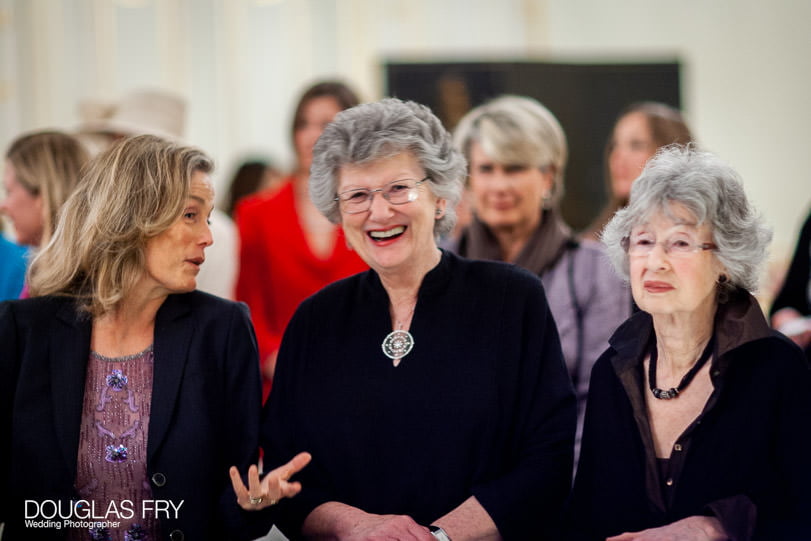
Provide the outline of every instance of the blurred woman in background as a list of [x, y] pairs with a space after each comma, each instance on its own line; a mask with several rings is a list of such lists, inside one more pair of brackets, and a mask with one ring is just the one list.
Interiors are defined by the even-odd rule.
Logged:
[[[37, 249], [47, 244], [56, 226], [57, 217], [61, 207], [78, 182], [80, 170], [89, 158], [79, 140], [69, 135], [58, 131], [40, 131], [25, 134], [14, 140], [7, 151], [3, 179], [5, 197], [0, 203], [0, 212], [6, 215], [13, 226], [17, 243]], [[9, 253], [14, 259], [3, 264], [19, 268], [20, 260], [24, 256], [18, 249]], [[27, 296], [27, 289], [24, 285], [14, 296]]]
[[608, 194], [608, 202], [598, 216], [582, 235], [584, 239], [598, 240], [601, 231], [617, 210], [627, 205], [633, 181], [640, 175], [645, 164], [659, 148], [669, 144], [686, 144], [693, 141], [693, 137], [680, 111], [664, 103], [652, 102], [641, 102], [632, 104], [623, 110], [618, 117], [606, 146], [604, 154], [606, 189]]
[[14, 140], [6, 152], [3, 180], [6, 195], [0, 203], [0, 212], [6, 215], [13, 226], [17, 243], [37, 248], [43, 247], [48, 243], [56, 225], [57, 217], [61, 207], [78, 182], [80, 171], [89, 157], [80, 142], [68, 134], [56, 131], [40, 131], [25, 134]]
[[7, 196], [0, 205], [0, 211], [7, 215], [14, 227], [18, 243], [38, 247], [46, 245], [56, 227], [57, 217], [61, 207], [78, 182], [80, 170], [89, 157], [77, 139], [65, 133], [54, 131], [28, 133], [14, 140], [6, 153], [4, 181]]
[[341, 231], [320, 214], [308, 196], [309, 177], [314, 145], [325, 127], [337, 113], [359, 103], [356, 94], [343, 83], [327, 81], [316, 84], [304, 93], [296, 107], [291, 134], [297, 160], [295, 171], [276, 192], [249, 197], [237, 206], [236, 219], [241, 243], [239, 272], [235, 296], [249, 305], [257, 337], [264, 380], [264, 396], [268, 394], [275, 369], [276, 357], [284, 329], [301, 301], [327, 284], [367, 268], [357, 255], [349, 249]]
[[578, 396], [578, 449], [591, 366], [608, 345], [608, 339], [618, 325], [630, 315], [627, 287], [611, 268], [597, 244], [579, 242], [563, 220], [559, 210], [568, 153], [565, 135], [556, 118], [542, 105], [529, 97], [504, 96], [471, 110], [460, 122], [455, 133], [456, 144], [468, 159], [468, 186], [474, 219], [461, 235], [457, 250], [464, 257], [511, 262], [525, 268], [541, 278], [557, 325], [565, 360]]

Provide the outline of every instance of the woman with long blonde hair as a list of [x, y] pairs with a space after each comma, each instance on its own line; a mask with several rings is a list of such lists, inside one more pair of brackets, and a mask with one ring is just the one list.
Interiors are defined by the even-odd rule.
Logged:
[[[212, 240], [207, 220], [212, 210], [214, 194], [209, 175], [213, 164], [203, 152], [148, 135], [123, 140], [93, 160], [63, 210], [52, 240], [33, 261], [30, 286], [33, 298], [0, 304], [0, 465], [0, 519], [11, 538], [86, 539], [132, 540], [139, 539], [230, 540], [242, 526], [241, 514], [230, 486], [228, 471], [232, 464], [245, 469], [256, 459], [260, 396], [256, 343], [246, 307], [196, 290], [196, 278]], [[94, 509], [92, 525], [47, 532], [26, 530], [25, 521], [49, 512], [44, 502], [52, 502], [79, 524], [89, 508]], [[267, 495], [269, 500], [288, 494], [290, 469]], [[162, 501], [166, 512], [156, 512], [154, 501]]]

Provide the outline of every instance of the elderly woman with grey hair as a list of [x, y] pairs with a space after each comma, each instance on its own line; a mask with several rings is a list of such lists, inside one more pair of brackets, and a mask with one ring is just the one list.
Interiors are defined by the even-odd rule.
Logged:
[[575, 419], [574, 395], [562, 359], [558, 335], [538, 277], [503, 263], [468, 261], [438, 248], [436, 238], [452, 228], [466, 163], [437, 118], [424, 106], [391, 98], [343, 111], [324, 131], [315, 148], [309, 188], [315, 204], [329, 219], [342, 226], [348, 243], [372, 269], [329, 286], [302, 303], [288, 327], [280, 351], [274, 387], [266, 407], [262, 438], [267, 463], [282, 463], [289, 449], [305, 449], [312, 454], [312, 465], [300, 475], [302, 493], [274, 507], [282, 530], [290, 537], [345, 539], [552, 539], [569, 489]]
[[591, 366], [608, 345], [608, 339], [617, 327], [632, 314], [628, 288], [616, 274], [597, 242], [580, 242], [562, 218], [558, 206], [563, 192], [568, 149], [564, 131], [554, 115], [536, 100], [527, 97], [507, 95], [497, 98], [470, 111], [461, 121], [454, 134], [457, 147], [465, 154], [469, 164], [468, 184], [474, 217], [471, 223], [462, 233], [455, 250], [464, 257], [515, 263], [540, 277], [547, 293], [550, 309], [556, 322], [567, 367], [577, 393], [578, 425], [575, 452], [578, 452]]
[[671, 146], [659, 151], [633, 185], [629, 206], [619, 211], [604, 230], [603, 239], [617, 268], [630, 280], [633, 296], [641, 310], [616, 331], [607, 350], [593, 367], [582, 447], [570, 512], [573, 539], [645, 540], [650, 539], [811, 539], [811, 466], [811, 430], [807, 429], [811, 413], [811, 378], [801, 351], [784, 336], [770, 329], [753, 295], [772, 235], [748, 201], [736, 171], [713, 155], [690, 147]]

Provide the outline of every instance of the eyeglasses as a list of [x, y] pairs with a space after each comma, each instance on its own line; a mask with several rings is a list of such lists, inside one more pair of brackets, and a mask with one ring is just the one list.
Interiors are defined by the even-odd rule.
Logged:
[[364, 188], [348, 190], [340, 193], [333, 199], [338, 202], [343, 213], [354, 214], [365, 212], [370, 209], [375, 193], [379, 192], [386, 201], [394, 205], [401, 205], [417, 200], [419, 192], [417, 187], [431, 178], [426, 177], [418, 181], [413, 179], [403, 179], [390, 182], [380, 188], [372, 190]]
[[669, 238], [664, 241], [657, 242], [650, 236], [642, 235], [634, 238], [624, 237], [621, 242], [621, 245], [628, 255], [636, 257], [648, 256], [653, 250], [656, 245], [661, 245], [665, 254], [674, 257], [686, 257], [696, 252], [717, 249], [716, 245], [712, 243], [701, 243], [685, 235], [679, 235]]

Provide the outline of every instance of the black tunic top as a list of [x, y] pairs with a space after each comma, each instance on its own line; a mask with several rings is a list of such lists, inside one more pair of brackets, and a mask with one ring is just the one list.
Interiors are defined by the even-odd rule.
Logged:
[[359, 274], [332, 285], [302, 303], [288, 327], [280, 350], [273, 390], [266, 406], [262, 436], [268, 465], [279, 465], [301, 450], [312, 452], [313, 462], [299, 476], [304, 488], [300, 495], [273, 508], [287, 536], [298, 536], [302, 522], [315, 507], [327, 501], [338, 501], [375, 514], [407, 514], [422, 524], [429, 524], [474, 495], [490, 515], [505, 539], [545, 539], [552, 535], [570, 485], [575, 417], [574, 395], [562, 358], [557, 332], [538, 277], [507, 264], [470, 261], [444, 252], [440, 263], [423, 279], [410, 329], [416, 345], [397, 367], [382, 353], [381, 342], [391, 330], [388, 297], [375, 271]]

